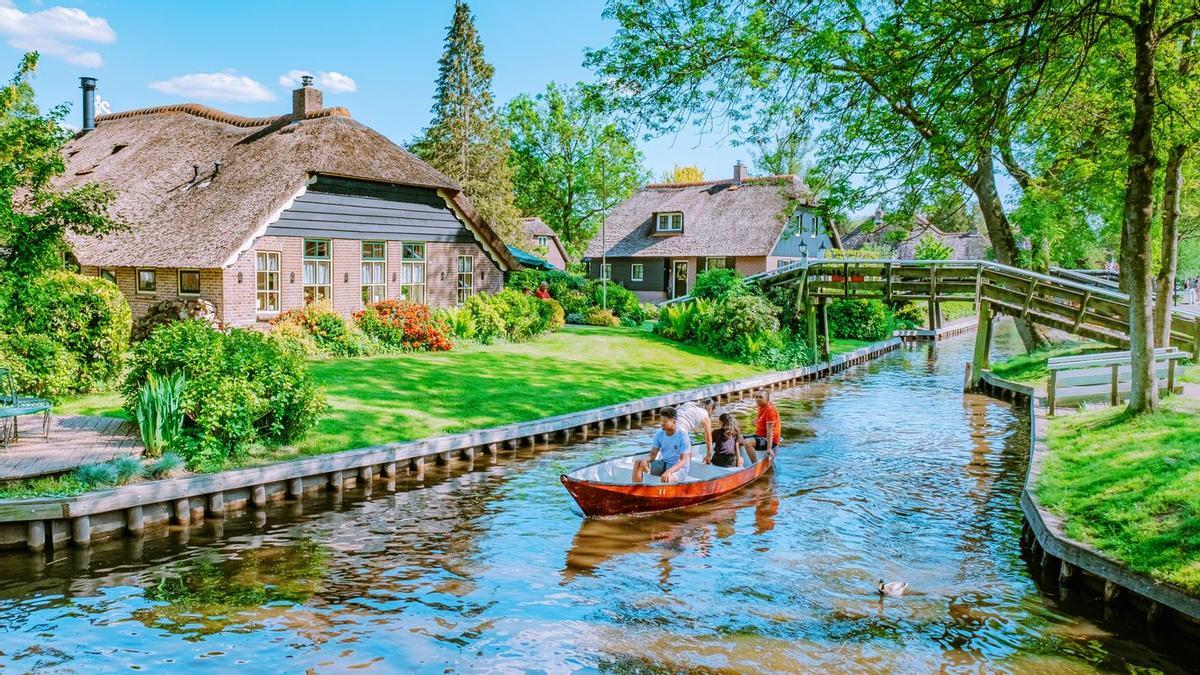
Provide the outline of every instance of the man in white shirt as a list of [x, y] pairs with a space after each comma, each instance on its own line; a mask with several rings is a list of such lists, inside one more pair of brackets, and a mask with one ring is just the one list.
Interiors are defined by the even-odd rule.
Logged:
[[703, 430], [706, 451], [704, 463], [711, 463], [713, 451], [712, 438], [712, 420], [716, 407], [716, 400], [711, 398], [701, 402], [688, 402], [676, 408], [678, 430], [689, 437], [694, 431]]

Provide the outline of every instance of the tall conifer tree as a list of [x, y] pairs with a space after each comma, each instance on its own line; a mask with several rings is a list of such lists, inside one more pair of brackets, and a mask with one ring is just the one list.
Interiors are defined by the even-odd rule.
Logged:
[[517, 209], [514, 204], [513, 171], [508, 162], [509, 147], [506, 134], [499, 123], [491, 91], [494, 68], [484, 60], [483, 47], [478, 35], [470, 9], [466, 3], [460, 1], [455, 3], [455, 12], [445, 40], [445, 50], [440, 60], [432, 123], [411, 147], [418, 156], [460, 183], [480, 214], [506, 242], [516, 244], [524, 239]]

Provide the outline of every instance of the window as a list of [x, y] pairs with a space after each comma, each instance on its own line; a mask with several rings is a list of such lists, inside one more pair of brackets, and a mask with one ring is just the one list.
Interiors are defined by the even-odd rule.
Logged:
[[722, 269], [727, 267], [727, 261], [725, 257], [710, 258], [712, 257], [706, 259], [705, 268], [706, 270], [717, 269]]
[[386, 242], [380, 241], [363, 241], [361, 245], [361, 286], [362, 301], [364, 305], [381, 301], [386, 297]]
[[601, 272], [601, 279], [606, 280], [612, 280], [612, 264], [603, 264]]
[[280, 252], [256, 252], [256, 295], [257, 299], [256, 312], [261, 313], [275, 313], [280, 311]]
[[793, 264], [798, 261], [794, 259], [778, 259], [776, 263], [776, 269], [783, 267]]
[[154, 294], [156, 291], [156, 270], [152, 269], [137, 269], [137, 281], [136, 292], [142, 294]]
[[426, 251], [424, 243], [403, 243], [402, 248], [401, 279], [401, 297], [422, 304], [426, 303]]
[[193, 296], [199, 295], [201, 290], [200, 285], [200, 272], [197, 270], [178, 270], [178, 284], [179, 294]]
[[548, 250], [549, 244], [549, 237], [545, 236], [538, 236], [537, 241], [539, 247], [547, 248]]
[[638, 282], [642, 282], [644, 279], [644, 264], [631, 264], [631, 281]]
[[304, 243], [303, 260], [303, 278], [305, 303], [332, 300], [331, 244], [330, 240], [317, 240], [305, 239]]
[[109, 268], [101, 268], [99, 271], [99, 277], [108, 281], [114, 284], [117, 284], [116, 270]]
[[656, 230], [659, 232], [682, 232], [683, 228], [683, 213], [675, 212], [677, 213], [661, 213], [657, 214], [657, 221]]
[[458, 256], [458, 276], [457, 293], [458, 304], [463, 304], [473, 293], [474, 276], [473, 273], [473, 256]]

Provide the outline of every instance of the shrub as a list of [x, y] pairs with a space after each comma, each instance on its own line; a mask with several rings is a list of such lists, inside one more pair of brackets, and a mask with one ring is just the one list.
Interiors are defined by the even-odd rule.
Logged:
[[910, 329], [920, 327], [926, 325], [928, 320], [928, 314], [926, 306], [907, 301], [899, 303], [892, 308], [892, 314], [896, 327], [902, 329]]
[[451, 335], [460, 340], [469, 340], [474, 338], [476, 334], [475, 320], [472, 314], [464, 308], [445, 308], [439, 310], [437, 315], [448, 327]]
[[[560, 296], [555, 296], [563, 307], [566, 314], [571, 315], [576, 315], [581, 317], [593, 306], [590, 295], [580, 290], [570, 290]], [[568, 321], [572, 323], [582, 323], [579, 321]]]
[[150, 307], [146, 313], [133, 322], [131, 338], [133, 342], [139, 342], [146, 339], [158, 326], [190, 318], [199, 318], [207, 321], [220, 329], [215, 304], [200, 298], [185, 300], [164, 300]]
[[504, 337], [514, 342], [526, 341], [549, 330], [550, 317], [543, 314], [542, 301], [537, 298], [515, 290], [508, 289], [487, 297], [487, 302], [493, 306], [502, 319]]
[[[354, 324], [350, 324], [326, 302], [308, 304], [303, 307], [283, 312], [270, 322], [276, 327], [290, 323], [306, 333], [319, 354], [334, 356], [358, 356], [367, 355], [381, 351]], [[295, 335], [295, 329], [283, 329], [282, 334]]]
[[410, 351], [446, 351], [452, 348], [449, 325], [433, 316], [426, 305], [406, 300], [383, 300], [369, 305], [353, 315], [355, 321], [365, 334], [388, 347]]
[[79, 466], [74, 473], [76, 478], [86, 489], [92, 489], [110, 486], [116, 482], [116, 472], [114, 466], [110, 463], [102, 463]]
[[168, 478], [173, 477], [181, 473], [185, 469], [186, 462], [182, 456], [173, 452], [166, 452], [160, 457], [151, 462], [148, 462], [144, 467], [144, 472], [147, 477], [154, 479]]
[[539, 307], [547, 323], [547, 329], [552, 332], [556, 332], [562, 329], [566, 323], [565, 318], [565, 312], [561, 304], [552, 299], [550, 300], [542, 300]]
[[203, 321], [193, 319], [160, 327], [145, 341], [135, 348], [129, 372], [122, 386], [126, 410], [134, 415], [142, 386], [147, 382], [151, 373], [182, 372], [186, 378], [182, 395], [183, 427], [178, 446], [191, 467], [220, 468], [239, 461], [252, 444], [282, 444], [295, 439], [314, 424], [326, 407], [311, 375], [302, 349], [293, 341], [252, 330], [231, 329], [227, 334], [217, 331]]
[[777, 317], [778, 309], [758, 295], [734, 295], [716, 303], [699, 324], [698, 342], [710, 351], [716, 354], [749, 362], [753, 354], [761, 348], [757, 343], [763, 341], [763, 333], [776, 333], [780, 327]]
[[657, 304], [649, 303], [641, 303], [642, 314], [645, 320], [650, 320], [655, 321], [659, 318], [661, 310]]
[[765, 333], [749, 341], [750, 348], [746, 356], [748, 362], [754, 365], [775, 370], [787, 370], [815, 363], [814, 351], [802, 339], [786, 328], [778, 332]]
[[550, 271], [531, 270], [525, 269], [510, 274], [506, 283], [506, 288], [518, 291], [531, 293], [536, 290], [542, 281], [546, 282], [552, 298], [561, 301], [570, 292], [581, 292], [588, 288], [589, 281], [584, 277], [556, 270]]
[[743, 276], [734, 269], [721, 268], [707, 270], [698, 274], [691, 294], [693, 297], [717, 301], [730, 297], [748, 294], [750, 291], [744, 282]]
[[878, 340], [884, 338], [889, 328], [888, 310], [881, 300], [851, 300], [839, 299], [831, 302], [827, 310], [830, 333], [837, 338], [863, 340]]
[[695, 340], [699, 334], [701, 322], [710, 310], [711, 304], [699, 298], [685, 303], [676, 303], [663, 307], [658, 322], [655, 327], [655, 332], [669, 339], [684, 342]]
[[475, 340], [483, 344], [490, 344], [504, 337], [505, 333], [505, 324], [504, 320], [498, 311], [489, 301], [489, 296], [480, 294], [470, 296], [462, 307], [462, 311], [467, 312], [475, 326]]
[[62, 345], [74, 358], [75, 382], [70, 391], [87, 391], [95, 384], [113, 379], [119, 374], [130, 339], [131, 325], [131, 312], [128, 304], [114, 284], [105, 280], [58, 270], [39, 276], [30, 281], [21, 296], [18, 320], [24, 332], [44, 336]]
[[[603, 282], [595, 281], [592, 286], [591, 295], [592, 306], [601, 306], [606, 300], [607, 306], [617, 317], [630, 319], [632, 321], [640, 323], [643, 319], [641, 303], [635, 293], [612, 281]], [[604, 296], [604, 287], [607, 287], [607, 297]]]
[[0, 337], [0, 366], [10, 369], [18, 392], [35, 395], [55, 401], [80, 390], [78, 378], [80, 367], [75, 356], [54, 339], [43, 335], [14, 334]]
[[601, 326], [612, 327], [618, 325], [619, 320], [611, 309], [603, 309], [599, 307], [591, 307], [583, 318], [585, 324], [595, 326]]
[[139, 390], [134, 414], [146, 454], [152, 457], [159, 455], [179, 438], [183, 420], [182, 400], [185, 383], [185, 378], [182, 371], [177, 371], [169, 375], [161, 376], [152, 372], [147, 374], [146, 381]]
[[914, 259], [919, 260], [946, 260], [952, 258], [954, 253], [953, 248], [934, 237], [932, 233], [927, 233], [918, 242], [914, 248]]
[[136, 480], [142, 477], [144, 473], [144, 469], [141, 461], [136, 458], [129, 456], [125, 456], [112, 460], [109, 464], [112, 466], [116, 484], [121, 485], [126, 484]]

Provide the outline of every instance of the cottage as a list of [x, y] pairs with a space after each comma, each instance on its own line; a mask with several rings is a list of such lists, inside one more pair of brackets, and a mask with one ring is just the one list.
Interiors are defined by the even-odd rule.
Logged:
[[643, 301], [657, 302], [686, 295], [700, 272], [717, 267], [734, 268], [747, 275], [762, 272], [803, 259], [823, 257], [825, 250], [840, 246], [835, 229], [827, 225], [807, 187], [794, 176], [747, 177], [743, 164], [736, 164], [732, 179], [697, 183], [648, 185], [617, 206], [608, 216], [601, 233], [590, 243], [585, 256], [591, 278], [608, 278], [634, 291]]
[[526, 251], [534, 252], [557, 269], [565, 271], [570, 259], [558, 235], [552, 228], [538, 217], [522, 218], [522, 224], [527, 236], [527, 243]]
[[992, 257], [990, 241], [987, 236], [973, 229], [967, 232], [945, 232], [932, 223], [926, 216], [917, 213], [914, 217], [911, 228], [906, 229], [898, 225], [884, 223], [882, 210], [877, 210], [875, 215], [861, 223], [844, 237], [844, 247], [851, 250], [862, 248], [867, 244], [890, 249], [895, 259], [916, 259], [916, 246], [925, 236], [930, 236], [953, 250], [951, 258], [959, 260], [983, 260]]
[[384, 298], [407, 298], [432, 305], [455, 305], [475, 293], [501, 290], [504, 272], [519, 267], [499, 238], [479, 216], [456, 182], [353, 118], [344, 107], [323, 108], [322, 93], [307, 80], [294, 92], [291, 114], [249, 119], [196, 104], [169, 105], [91, 117], [94, 80], [85, 77], [83, 130], [65, 147], [65, 185], [104, 181], [118, 192], [114, 213], [131, 227], [100, 238], [70, 237], [81, 271], [113, 280], [128, 299], [137, 317], [162, 300], [204, 299], [215, 305], [219, 319], [227, 325], [253, 326], [309, 302], [328, 301], [343, 314]]

